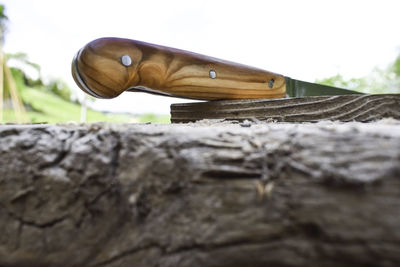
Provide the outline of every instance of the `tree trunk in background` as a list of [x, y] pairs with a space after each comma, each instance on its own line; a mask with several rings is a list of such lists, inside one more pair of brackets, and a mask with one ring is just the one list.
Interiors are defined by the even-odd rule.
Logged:
[[215, 124], [205, 121], [196, 124], [180, 125], [105, 124], [27, 125], [0, 125], [0, 266], [172, 266], [252, 266], [400, 266], [400, 122], [391, 119], [372, 123], [262, 124]]
[[2, 46], [0, 44], [0, 65], [1, 63], [0, 70], [1, 71], [0, 78], [1, 85], [0, 88], [0, 123], [4, 122], [3, 121], [4, 96], [6, 90], [10, 97], [17, 123], [21, 123], [28, 122], [29, 120], [24, 106], [15, 81], [9, 68], [8, 68], [6, 59], [2, 50], [1, 51]]
[[87, 121], [87, 96], [85, 95], [81, 103], [80, 121], [82, 123]]
[[0, 42], [0, 123], [3, 123], [3, 117], [4, 99], [4, 72], [3, 67], [4, 63], [4, 57], [2, 48], [2, 44]]

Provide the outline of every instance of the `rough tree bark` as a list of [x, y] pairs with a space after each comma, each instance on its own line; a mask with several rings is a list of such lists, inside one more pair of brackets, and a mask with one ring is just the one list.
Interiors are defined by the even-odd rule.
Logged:
[[187, 125], [119, 125], [115, 124], [67, 125], [0, 125], [0, 266], [192, 266], [400, 266], [400, 123], [394, 119], [367, 124], [357, 123], [277, 124], [237, 124], [201, 122]]

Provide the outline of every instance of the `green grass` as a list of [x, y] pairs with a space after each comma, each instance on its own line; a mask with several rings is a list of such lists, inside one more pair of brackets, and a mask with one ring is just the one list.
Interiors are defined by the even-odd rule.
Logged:
[[153, 114], [149, 113], [151, 114], [144, 114], [139, 117], [139, 122], [144, 123], [148, 122], [155, 123], [170, 123], [170, 115], [159, 115]]
[[[71, 122], [69, 121], [80, 122], [81, 105], [64, 100], [56, 95], [32, 88], [25, 87], [21, 92], [21, 96], [24, 102], [32, 107], [32, 109], [27, 111], [28, 118], [33, 123], [48, 123]], [[169, 123], [169, 115], [161, 115], [147, 114], [139, 116], [124, 114], [115, 114], [111, 113], [107, 114], [89, 109], [87, 109], [87, 122], [141, 122], [164, 123]], [[3, 116], [4, 122], [16, 122], [15, 115], [11, 110], [4, 110]]]

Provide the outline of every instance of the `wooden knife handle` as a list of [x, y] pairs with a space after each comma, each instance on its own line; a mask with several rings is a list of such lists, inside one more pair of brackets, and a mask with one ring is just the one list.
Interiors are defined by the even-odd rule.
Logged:
[[286, 91], [285, 77], [281, 75], [255, 68], [206, 56], [172, 48], [127, 39], [113, 38], [101, 38], [91, 42], [81, 49], [75, 57], [72, 64], [72, 74], [79, 87], [86, 92], [96, 97], [103, 98], [113, 98], [125, 91], [143, 91], [152, 93], [186, 98], [210, 100], [221, 99], [243, 99], [266, 98], [278, 98], [285, 97]]

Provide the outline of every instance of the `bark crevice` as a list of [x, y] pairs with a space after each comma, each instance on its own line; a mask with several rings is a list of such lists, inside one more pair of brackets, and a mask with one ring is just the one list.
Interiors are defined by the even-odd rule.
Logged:
[[385, 120], [366, 124], [329, 122], [310, 124], [289, 124], [253, 122], [245, 126], [223, 122], [204, 121], [199, 123], [183, 125], [102, 124], [82, 125], [0, 125], [0, 266], [60, 266], [68, 262], [69, 266], [189, 266], [338, 266], [399, 266], [400, 235], [398, 210], [400, 206], [400, 123], [395, 120]]

